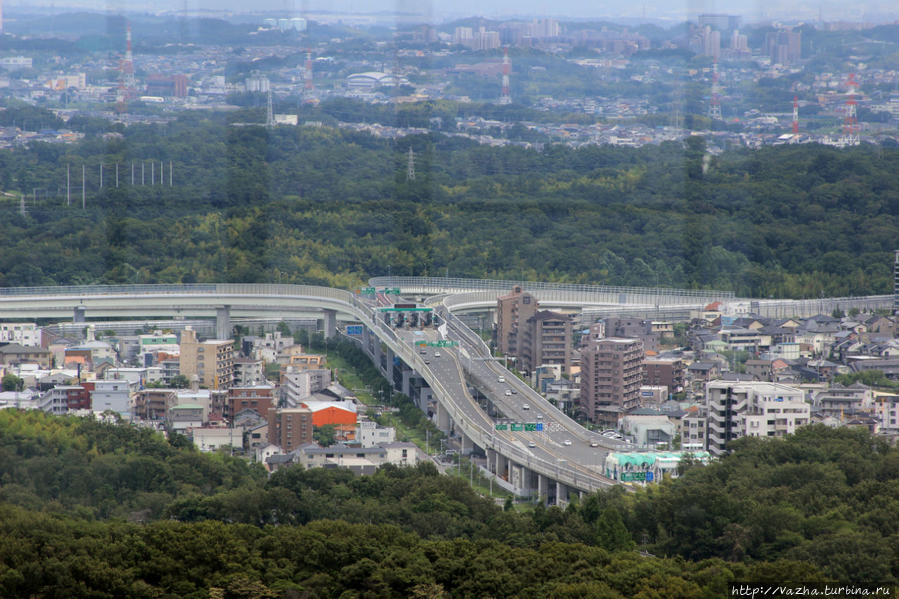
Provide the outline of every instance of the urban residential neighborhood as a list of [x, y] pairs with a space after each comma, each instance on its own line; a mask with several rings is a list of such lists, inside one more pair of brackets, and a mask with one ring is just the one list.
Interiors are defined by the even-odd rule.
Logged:
[[754, 596], [892, 597], [899, 588], [899, 9], [885, 0], [809, 3], [644, 1], [627, 5], [579, 0], [466, 2], [159, 0], [0, 0], [0, 540], [0, 597], [98, 599], [700, 599]]

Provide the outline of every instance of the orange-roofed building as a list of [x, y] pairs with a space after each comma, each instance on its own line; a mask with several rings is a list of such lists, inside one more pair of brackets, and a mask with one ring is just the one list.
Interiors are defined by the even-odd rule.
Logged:
[[312, 427], [334, 426], [336, 437], [343, 440], [354, 440], [357, 420], [356, 405], [351, 401], [310, 401], [301, 402], [300, 406], [309, 409], [312, 413]]

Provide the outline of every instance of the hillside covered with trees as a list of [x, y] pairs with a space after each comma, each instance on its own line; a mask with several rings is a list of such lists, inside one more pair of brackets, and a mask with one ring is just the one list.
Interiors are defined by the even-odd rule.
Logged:
[[[543, 150], [482, 146], [466, 139], [436, 134], [389, 140], [335, 128], [238, 126], [221, 116], [184, 115], [166, 125], [134, 125], [102, 137], [108, 125], [77, 117], [67, 125], [85, 131], [88, 137], [76, 145], [32, 144], [28, 149], [0, 150], [0, 216], [5, 224], [0, 246], [0, 286], [143, 282], [292, 282], [354, 287], [373, 275], [392, 274], [519, 278], [588, 283], [722, 288], [757, 297], [809, 297], [887, 293], [891, 287], [891, 259], [899, 224], [899, 148], [863, 146], [842, 150], [821, 146], [783, 146], [709, 154], [703, 138], [642, 148], [546, 146]], [[235, 122], [260, 122], [262, 114], [251, 109], [228, 117]], [[414, 149], [416, 178], [407, 179], [408, 149]], [[81, 164], [86, 165], [86, 210], [81, 207]], [[66, 165], [70, 165], [70, 205], [66, 195]], [[138, 185], [130, 186], [132, 160], [136, 165]], [[99, 164], [106, 166], [104, 186], [99, 188]], [[115, 164], [119, 164], [120, 187], [113, 184]], [[160, 164], [166, 169], [165, 184], [159, 185]], [[26, 196], [24, 217], [20, 213], [20, 193]], [[153, 159], [157, 185], [149, 184]], [[139, 185], [142, 163], [146, 185]], [[318, 115], [327, 123], [326, 107]]]
[[364, 478], [339, 470], [287, 468], [268, 478], [258, 467], [231, 456], [201, 454], [178, 436], [167, 442], [161, 435], [127, 426], [3, 410], [0, 421], [0, 595], [14, 597], [578, 597], [699, 598], [724, 596], [733, 581], [896, 584], [899, 573], [895, 513], [899, 496], [899, 452], [861, 431], [810, 427], [785, 440], [742, 440], [734, 454], [707, 467], [685, 465], [684, 476], [630, 494], [620, 489], [589, 496], [565, 509], [536, 507], [526, 511], [505, 510], [471, 491], [462, 479], [440, 475], [430, 463], [411, 468], [386, 467]]

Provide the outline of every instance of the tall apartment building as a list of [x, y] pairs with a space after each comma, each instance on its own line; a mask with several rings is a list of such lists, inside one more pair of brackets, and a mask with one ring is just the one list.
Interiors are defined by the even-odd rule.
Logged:
[[287, 453], [305, 444], [313, 442], [313, 412], [307, 408], [281, 408], [283, 409], [270, 410], [268, 414], [269, 432], [269, 441], [281, 448], [282, 452]]
[[794, 433], [796, 429], [809, 423], [810, 415], [810, 405], [804, 401], [803, 390], [779, 383], [759, 382], [712, 381], [706, 385], [706, 400], [708, 424], [707, 449], [714, 457], [728, 452], [730, 441], [746, 436], [769, 437], [780, 437]]
[[673, 393], [677, 392], [685, 386], [685, 369], [683, 361], [679, 359], [646, 359], [644, 362], [644, 384], [651, 386], [664, 386], [668, 388], [669, 393]]
[[538, 308], [538, 303], [536, 298], [528, 292], [523, 292], [520, 286], [515, 286], [510, 294], [497, 298], [497, 315], [496, 344], [498, 349], [505, 355], [518, 356], [520, 352], [519, 348], [523, 335], [523, 327], [531, 317], [536, 315]]
[[532, 372], [538, 367], [544, 365], [561, 365], [563, 375], [570, 373], [571, 365], [572, 333], [572, 321], [568, 315], [550, 311], [539, 311], [527, 320], [521, 345], [519, 357], [520, 370], [527, 372]]
[[537, 299], [532, 294], [522, 291], [521, 286], [515, 286], [510, 294], [497, 298], [497, 325], [495, 333], [496, 345], [503, 354], [516, 357], [519, 361], [518, 366], [519, 370], [530, 373], [543, 364], [561, 364], [563, 373], [570, 373], [571, 363], [572, 325], [570, 316], [550, 311], [540, 311]]
[[197, 376], [201, 386], [212, 390], [227, 389], [233, 384], [234, 376], [234, 357], [233, 340], [209, 340], [202, 342], [197, 341], [196, 331], [186, 327], [181, 336], [179, 366], [181, 374], [189, 378]]
[[589, 419], [595, 423], [611, 428], [617, 427], [618, 415], [640, 405], [640, 388], [643, 382], [643, 365], [644, 351], [642, 342], [638, 339], [616, 338], [602, 338], [588, 341], [581, 349], [581, 385], [580, 404]]
[[899, 314], [899, 250], [895, 250], [894, 265], [894, 299], [893, 314]]

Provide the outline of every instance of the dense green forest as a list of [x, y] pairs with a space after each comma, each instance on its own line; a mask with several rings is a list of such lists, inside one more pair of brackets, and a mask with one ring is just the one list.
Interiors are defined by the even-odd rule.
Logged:
[[832, 581], [896, 585], [899, 570], [896, 511], [899, 506], [899, 451], [859, 430], [810, 427], [784, 440], [746, 439], [737, 443], [734, 454], [706, 467], [685, 465], [683, 477], [631, 493], [620, 489], [588, 496], [564, 509], [538, 506], [524, 512], [504, 509], [472, 492], [462, 479], [440, 475], [430, 463], [413, 468], [384, 467], [373, 476], [359, 477], [343, 470], [284, 468], [269, 478], [256, 466], [230, 456], [201, 454], [179, 436], [168, 441], [158, 434], [128, 426], [5, 410], [0, 415], [0, 595], [12, 597], [562, 597], [712, 598], [726, 595], [729, 582], [744, 581], [775, 583]]
[[[469, 140], [436, 134], [390, 140], [333, 128], [235, 126], [220, 116], [185, 115], [166, 125], [116, 126], [117, 134], [101, 136], [107, 125], [86, 118], [71, 124], [88, 134], [78, 145], [39, 144], [0, 152], [0, 215], [5, 225], [0, 244], [0, 286], [140, 282], [279, 281], [353, 287], [373, 275], [392, 274], [519, 278], [590, 283], [722, 288], [757, 297], [811, 297], [889, 292], [891, 257], [899, 224], [899, 149], [865, 146], [842, 150], [821, 146], [786, 146], [708, 154], [703, 138], [642, 148], [546, 146], [543, 151], [478, 145]], [[229, 117], [230, 121], [258, 122], [263, 114], [249, 110]], [[415, 153], [415, 180], [407, 179], [408, 149]], [[82, 209], [81, 166], [86, 165], [86, 209]], [[418, 107], [405, 118], [426, 118], [427, 108]], [[71, 195], [66, 197], [66, 165], [71, 165]], [[99, 163], [105, 167], [104, 187], [99, 187]], [[166, 168], [165, 186], [159, 184], [160, 164]], [[25, 216], [20, 215], [20, 193], [25, 195]], [[130, 186], [132, 160], [138, 185]], [[157, 184], [150, 186], [151, 158]], [[172, 187], [168, 186], [169, 161], [173, 166]], [[121, 185], [113, 185], [117, 163]], [[15, 108], [2, 116], [15, 121]], [[143, 165], [145, 185], [139, 185]]]

